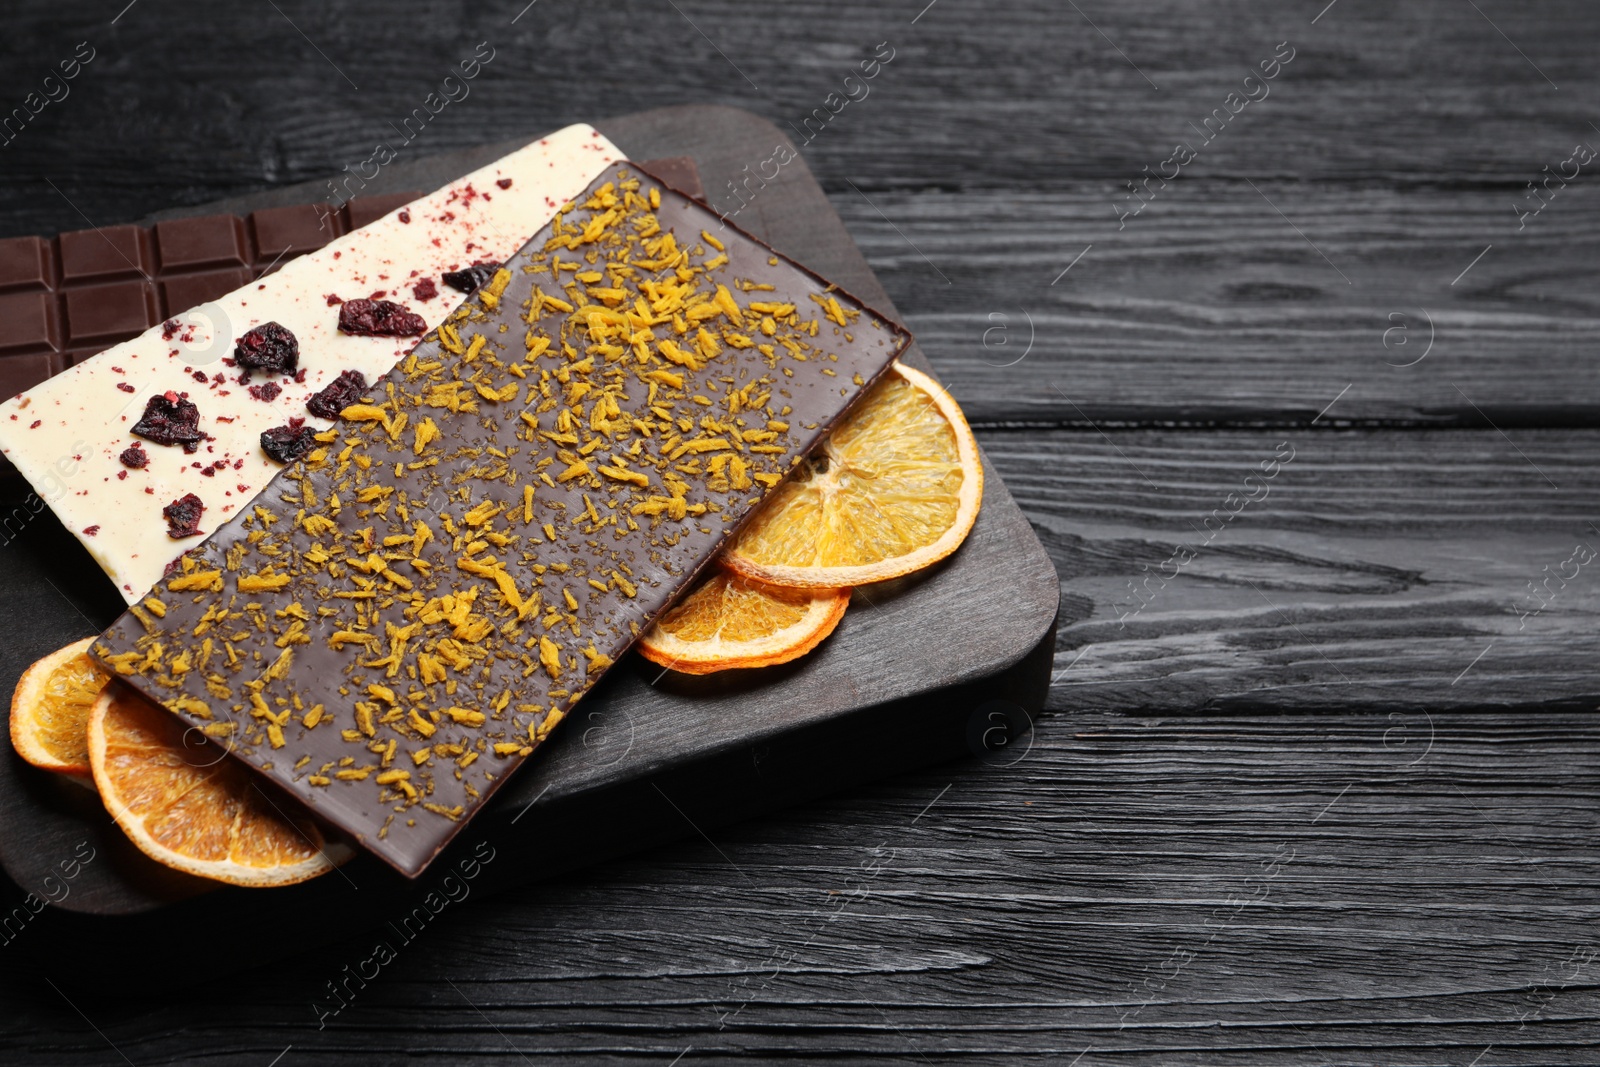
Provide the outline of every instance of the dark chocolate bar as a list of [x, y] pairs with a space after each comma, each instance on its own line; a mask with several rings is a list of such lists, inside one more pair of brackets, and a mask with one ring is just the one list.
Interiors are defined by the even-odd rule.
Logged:
[[387, 377], [342, 411], [340, 425], [316, 437], [317, 450], [282, 471], [256, 501], [182, 558], [173, 573], [107, 631], [94, 650], [117, 674], [287, 789], [401, 872], [415, 877], [721, 548], [737, 527], [910, 343], [906, 332], [689, 200], [614, 164]]

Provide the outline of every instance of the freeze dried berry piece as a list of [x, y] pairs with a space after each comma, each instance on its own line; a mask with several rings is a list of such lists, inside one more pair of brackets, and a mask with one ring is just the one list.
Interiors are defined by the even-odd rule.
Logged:
[[282, 388], [276, 383], [271, 381], [258, 385], [253, 385], [248, 388], [249, 394], [255, 399], [265, 402], [270, 402], [280, 395]]
[[424, 277], [416, 282], [413, 287], [413, 297], [420, 302], [430, 300], [438, 295], [437, 285], [431, 277]]
[[293, 333], [275, 322], [268, 322], [245, 333], [236, 343], [234, 357], [238, 365], [246, 371], [260, 370], [270, 374], [293, 374], [298, 364], [299, 346]]
[[336, 419], [345, 408], [358, 401], [368, 388], [362, 373], [356, 370], [346, 370], [321, 390], [308, 399], [307, 407], [311, 414], [324, 418]]
[[132, 433], [158, 444], [167, 445], [181, 444], [187, 453], [195, 453], [205, 436], [198, 428], [199, 413], [195, 404], [179, 394], [170, 391], [149, 397], [143, 416], [131, 429]]
[[419, 336], [426, 332], [426, 320], [401, 305], [387, 300], [363, 299], [350, 300], [341, 305], [338, 328], [343, 333], [360, 336]]
[[500, 264], [491, 262], [479, 261], [472, 266], [461, 270], [446, 272], [441, 277], [446, 285], [464, 293], [471, 294], [484, 285], [500, 268]]
[[290, 424], [270, 429], [261, 433], [260, 438], [262, 449], [272, 458], [281, 463], [290, 463], [303, 457], [315, 447], [315, 432], [312, 427], [299, 425], [300, 420], [293, 420]]
[[200, 531], [198, 525], [205, 508], [200, 498], [194, 494], [190, 493], [163, 508], [162, 513], [168, 524], [168, 535], [175, 540], [198, 535]]
[[140, 445], [135, 443], [120, 453], [119, 458], [124, 466], [135, 469], [142, 469], [148, 465], [149, 458]]

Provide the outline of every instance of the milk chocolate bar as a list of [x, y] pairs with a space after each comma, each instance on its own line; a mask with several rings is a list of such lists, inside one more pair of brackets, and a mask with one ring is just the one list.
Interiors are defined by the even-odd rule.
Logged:
[[312, 434], [311, 451], [285, 469], [258, 498], [191, 551], [94, 646], [118, 675], [302, 799], [318, 814], [405, 874], [415, 877], [720, 550], [734, 531], [909, 343], [905, 331], [685, 198], [614, 164], [380, 382], [346, 404], [335, 427]]

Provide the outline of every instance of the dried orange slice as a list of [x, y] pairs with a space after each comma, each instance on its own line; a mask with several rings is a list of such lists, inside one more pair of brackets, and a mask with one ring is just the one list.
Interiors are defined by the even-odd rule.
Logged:
[[794, 591], [769, 588], [728, 573], [717, 572], [694, 589], [640, 638], [639, 649], [648, 660], [683, 673], [706, 674], [729, 669], [769, 666], [794, 660], [810, 651], [834, 630], [849, 604], [849, 590]]
[[80, 640], [36, 661], [19, 679], [12, 699], [10, 725], [13, 747], [21, 757], [35, 766], [61, 773], [88, 776], [90, 771], [86, 737], [87, 723], [92, 705], [109, 678], [109, 673], [87, 654], [93, 637]]
[[259, 887], [290, 885], [324, 873], [348, 855], [347, 847], [327, 844], [311, 819], [286, 813], [290, 802], [275, 803], [251, 781], [250, 772], [227, 757], [225, 750], [125, 685], [114, 683], [105, 688], [90, 714], [87, 731], [89, 759], [101, 798], [117, 823], [139, 849], [162, 864], [191, 874], [237, 885]]
[[838, 588], [885, 580], [919, 570], [953, 553], [971, 530], [981, 502], [983, 475], [976, 442], [956, 402], [938, 383], [914, 368], [899, 363], [825, 441], [818, 456], [775, 492], [735, 540], [723, 559], [726, 565], [745, 576], [774, 585], [796, 588]]

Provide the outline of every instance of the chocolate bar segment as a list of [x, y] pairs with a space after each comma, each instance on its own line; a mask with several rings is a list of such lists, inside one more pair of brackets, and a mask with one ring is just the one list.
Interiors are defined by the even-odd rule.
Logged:
[[153, 264], [150, 236], [143, 228], [131, 224], [65, 233], [59, 238], [62, 281], [66, 283], [98, 281], [118, 277], [146, 277]]
[[46, 293], [34, 291], [0, 295], [0, 355], [53, 350], [59, 347], [61, 335], [59, 305]]
[[65, 295], [68, 343], [72, 347], [112, 343], [135, 324], [141, 332], [160, 321], [154, 285], [141, 280], [129, 280], [70, 290]]
[[243, 266], [249, 263], [251, 253], [242, 221], [233, 215], [214, 215], [164, 221], [153, 227], [161, 268], [165, 271], [193, 270], [218, 267]]
[[171, 308], [191, 309], [219, 299], [247, 284], [254, 277], [247, 267], [239, 267], [184, 275], [161, 281], [161, 289], [164, 307]]
[[19, 237], [0, 240], [0, 291], [22, 288], [27, 289], [43, 289], [52, 286], [54, 257], [51, 243], [37, 237]]
[[252, 213], [251, 223], [260, 255], [274, 261], [291, 253], [303, 254], [320, 248], [344, 233], [342, 222], [337, 212], [330, 212], [328, 206], [305, 204], [266, 209]]
[[416, 875], [716, 554], [748, 515], [908, 345], [905, 332], [689, 200], [615, 163], [451, 317], [317, 438], [317, 450], [282, 472], [255, 501], [214, 533], [95, 644], [96, 654], [132, 684], [304, 800], [312, 809], [402, 872]]

